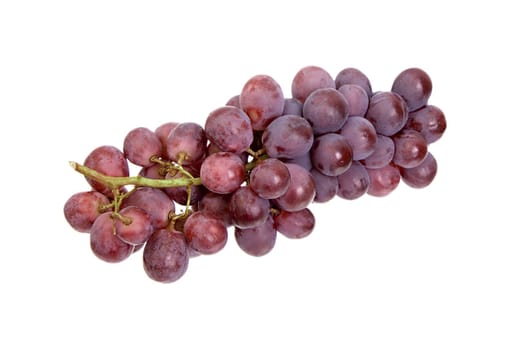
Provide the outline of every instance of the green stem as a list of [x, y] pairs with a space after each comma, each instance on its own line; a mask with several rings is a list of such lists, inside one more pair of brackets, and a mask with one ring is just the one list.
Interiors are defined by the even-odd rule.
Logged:
[[200, 178], [186, 178], [186, 177], [171, 179], [153, 179], [140, 176], [126, 177], [117, 177], [105, 175], [92, 169], [75, 162], [70, 161], [70, 164], [73, 169], [87, 177], [92, 179], [112, 189], [117, 189], [127, 185], [133, 185], [142, 187], [163, 188], [186, 186], [197, 185], [201, 185], [202, 183]]

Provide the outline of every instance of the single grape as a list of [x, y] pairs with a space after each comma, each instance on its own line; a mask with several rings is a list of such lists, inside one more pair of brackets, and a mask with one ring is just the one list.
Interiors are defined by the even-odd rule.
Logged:
[[284, 163], [277, 159], [273, 158], [268, 158], [259, 163], [251, 170], [250, 177], [250, 186], [254, 192], [255, 192], [261, 197], [267, 199], [274, 199], [284, 194], [288, 188], [290, 181], [290, 177], [288, 169]]
[[420, 164], [425, 159], [427, 152], [427, 145], [424, 137], [418, 132], [414, 130], [403, 130], [392, 137], [395, 147], [393, 162], [397, 165], [406, 168], [412, 168]]
[[370, 184], [367, 193], [372, 196], [381, 197], [385, 196], [391, 193], [398, 185], [400, 181], [400, 172], [396, 166], [391, 163], [382, 168], [376, 169], [367, 169], [370, 179]]
[[404, 183], [411, 187], [416, 188], [423, 188], [429, 185], [434, 179], [437, 173], [437, 163], [435, 159], [429, 151], [422, 163], [415, 167], [408, 169], [400, 168], [401, 177]]
[[132, 130], [125, 136], [123, 148], [124, 154], [127, 159], [134, 164], [144, 167], [154, 165], [150, 160], [152, 156], [162, 156], [162, 143], [154, 132], [144, 127], [140, 127]]
[[338, 196], [345, 199], [352, 200], [356, 199], [367, 193], [370, 183], [370, 178], [366, 169], [363, 165], [358, 162], [353, 162], [350, 168], [346, 172], [342, 174], [337, 177], [338, 188], [337, 193]]
[[155, 230], [166, 227], [169, 222], [169, 218], [170, 212], [175, 212], [175, 206], [172, 200], [161, 189], [146, 187], [140, 187], [135, 190], [124, 199], [121, 207], [122, 209], [131, 206], [135, 206], [141, 208], [147, 212], [150, 217], [151, 222]]
[[303, 115], [305, 119], [309, 121], [315, 134], [322, 134], [330, 132], [334, 132], [340, 129], [346, 121], [349, 111], [348, 103], [345, 97], [338, 91], [332, 88], [324, 88], [313, 91], [306, 99], [303, 106]]
[[245, 177], [244, 164], [240, 157], [233, 153], [227, 152], [219, 152], [208, 156], [202, 164], [200, 171], [200, 177], [203, 185], [210, 191], [221, 194], [231, 193], [238, 189], [244, 181]]
[[172, 130], [168, 136], [166, 148], [168, 157], [173, 161], [178, 162], [182, 165], [188, 165], [201, 162], [206, 155], [206, 149], [207, 139], [203, 128], [196, 123], [190, 122], [183, 123], [180, 123], [176, 128]]
[[418, 110], [410, 113], [409, 112], [409, 117], [405, 128], [415, 130], [421, 133], [425, 139], [427, 144], [433, 143], [434, 142], [441, 138], [445, 131], [447, 126], [446, 120], [443, 112], [437, 107], [432, 105], [428, 105]]
[[426, 72], [418, 68], [410, 68], [401, 72], [394, 80], [391, 90], [401, 96], [406, 102], [408, 107], [408, 111], [411, 112], [416, 110], [426, 105], [431, 94], [432, 90], [432, 83], [430, 78]]
[[286, 98], [282, 115], [297, 115], [302, 116], [303, 105], [299, 100], [292, 98]]
[[67, 200], [64, 206], [64, 215], [67, 221], [71, 226], [71, 227], [80, 232], [89, 232], [95, 220], [104, 212], [109, 209], [101, 210], [101, 208], [110, 204], [110, 202], [108, 198], [102, 194], [96, 191], [89, 191], [87, 192], [80, 192], [73, 195]]
[[187, 270], [189, 259], [187, 244], [182, 233], [165, 228], [155, 231], [148, 240], [144, 248], [143, 255], [143, 266], [146, 273], [150, 278], [156, 281], [166, 283], [176, 282]]
[[241, 108], [240, 101], [240, 95], [237, 95], [233, 96], [227, 101], [226, 106], [230, 106], [235, 107], [240, 109]]
[[291, 163], [286, 163], [290, 174], [290, 184], [285, 194], [275, 200], [275, 202], [279, 208], [288, 211], [298, 211], [307, 207], [313, 200], [315, 196], [315, 183], [312, 176], [309, 171], [299, 165]]
[[119, 214], [123, 217], [125, 221], [115, 218], [116, 232], [117, 237], [128, 244], [139, 245], [144, 244], [154, 231], [149, 215], [144, 209], [134, 206], [130, 206], [120, 210]]
[[274, 226], [274, 221], [271, 215], [269, 215], [263, 224], [255, 227], [242, 229], [236, 226], [234, 232], [236, 241], [239, 247], [246, 253], [253, 256], [258, 257], [268, 254], [275, 246], [276, 238], [276, 230]]
[[280, 86], [272, 77], [265, 75], [256, 75], [247, 81], [242, 90], [240, 97], [240, 106], [250, 118], [253, 130], [264, 130], [271, 121], [284, 113], [283, 112], [285, 102], [282, 90]]
[[328, 176], [322, 173], [315, 169], [312, 169], [310, 172], [314, 181], [315, 185], [315, 193], [314, 202], [322, 203], [327, 202], [333, 198], [337, 194], [338, 185], [337, 178], [333, 176]]
[[162, 147], [162, 154], [161, 154], [164, 159], [168, 159], [170, 157], [168, 157], [166, 149], [167, 145], [167, 139], [169, 135], [169, 133], [179, 124], [175, 122], [168, 122], [163, 124], [156, 128], [154, 132], [161, 143]]
[[389, 137], [378, 134], [377, 137], [376, 143], [374, 144], [373, 151], [370, 155], [360, 162], [368, 169], [375, 169], [384, 167], [392, 161], [395, 149], [393, 140]]
[[130, 256], [133, 251], [133, 245], [127, 243], [118, 238], [115, 231], [115, 224], [111, 212], [107, 212], [100, 215], [95, 221], [90, 231], [90, 245], [93, 252], [97, 257], [104, 261], [112, 263], [123, 261]]
[[349, 108], [348, 116], [359, 116], [364, 117], [367, 111], [369, 103], [369, 98], [367, 93], [361, 86], [353, 84], [345, 84], [340, 86], [337, 90], [344, 96], [347, 101]]
[[327, 71], [320, 67], [314, 66], [307, 66], [299, 70], [294, 77], [292, 83], [292, 97], [303, 103], [306, 99], [313, 91], [324, 88], [335, 88], [336, 86], [335, 81]]
[[364, 118], [357, 116], [349, 117], [339, 132], [345, 139], [351, 147], [353, 156], [353, 160], [361, 160], [370, 156], [374, 151], [374, 147], [377, 141], [377, 134], [375, 129], [371, 122]]
[[387, 136], [393, 135], [402, 129], [405, 125], [408, 119], [408, 110], [405, 102], [398, 94], [391, 92], [377, 92], [370, 99], [369, 107], [365, 116], [373, 125], [375, 128], [377, 133]]
[[335, 79], [336, 88], [340, 89], [339, 88], [344, 85], [351, 84], [360, 86], [367, 93], [368, 97], [372, 97], [372, 90], [370, 82], [368, 78], [364, 73], [359, 70], [355, 68], [346, 68], [339, 72]]
[[248, 186], [244, 186], [234, 192], [230, 200], [229, 208], [234, 226], [241, 228], [249, 228], [258, 226], [263, 224], [269, 214], [270, 204], [268, 200], [260, 197]]
[[198, 203], [198, 211], [205, 213], [207, 215], [215, 217], [223, 221], [224, 224], [228, 227], [233, 224], [231, 214], [229, 208], [229, 202], [232, 195], [225, 195], [212, 192], [207, 192], [201, 199]]
[[242, 110], [236, 107], [228, 106], [218, 108], [209, 114], [205, 124], [204, 129], [209, 140], [216, 145], [222, 151], [235, 153], [239, 154], [247, 150], [253, 142], [253, 133], [251, 121], [247, 114]]
[[273, 158], [285, 158], [290, 159], [299, 157], [308, 153], [313, 143], [313, 130], [307, 120], [299, 116], [293, 115], [284, 115], [274, 120], [264, 131], [262, 135], [262, 141], [265, 149], [268, 155]]
[[299, 211], [291, 212], [281, 210], [279, 214], [274, 217], [276, 230], [288, 238], [295, 239], [304, 238], [312, 233], [315, 225], [315, 218], [311, 211], [307, 208], [305, 208]]
[[315, 169], [328, 176], [336, 176], [345, 172], [350, 166], [352, 162], [352, 150], [345, 138], [339, 134], [333, 133], [330, 133], [317, 137], [314, 141], [311, 152], [312, 163]]
[[[122, 151], [115, 147], [111, 146], [100, 146], [91, 152], [86, 158], [83, 165], [105, 175], [120, 177], [125, 177], [129, 176], [129, 168], [128, 163]], [[112, 197], [113, 195], [112, 190], [108, 188], [104, 185], [86, 177], [86, 179], [94, 190], [102, 193], [107, 196]]]
[[213, 254], [223, 249], [227, 241], [227, 230], [223, 221], [217, 218], [202, 212], [193, 212], [186, 220], [183, 232], [189, 247], [201, 254]]

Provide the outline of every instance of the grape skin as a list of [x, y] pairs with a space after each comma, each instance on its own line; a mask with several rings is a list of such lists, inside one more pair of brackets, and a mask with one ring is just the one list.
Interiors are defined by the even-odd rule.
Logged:
[[90, 245], [93, 252], [99, 259], [107, 262], [114, 263], [122, 261], [129, 257], [133, 251], [133, 245], [127, 243], [118, 238], [115, 232], [115, 224], [111, 212], [107, 212], [100, 215], [95, 221], [90, 231]]
[[353, 160], [361, 160], [367, 158], [374, 152], [374, 148], [378, 137], [375, 129], [371, 122], [363, 117], [353, 116], [354, 117], [349, 117], [339, 132], [345, 139], [351, 147], [353, 156]]
[[340, 86], [337, 90], [344, 96], [347, 101], [349, 107], [348, 116], [359, 116], [364, 117], [368, 109], [369, 102], [369, 98], [367, 93], [361, 86], [353, 84], [345, 84]]
[[298, 239], [303, 238], [311, 234], [315, 226], [315, 218], [311, 211], [307, 208], [305, 208], [299, 211], [291, 212], [281, 210], [279, 214], [274, 217], [276, 230], [286, 237], [292, 239]]
[[367, 193], [372, 196], [381, 197], [385, 196], [391, 193], [398, 185], [400, 181], [400, 173], [397, 167], [391, 163], [382, 168], [376, 169], [367, 169], [370, 179], [370, 184]]
[[315, 193], [314, 202], [321, 203], [327, 202], [332, 199], [336, 195], [338, 187], [338, 182], [336, 177], [332, 176], [328, 176], [322, 173], [315, 169], [312, 169], [310, 172], [314, 181], [315, 185]]
[[161, 229], [154, 232], [145, 245], [143, 253], [143, 266], [146, 273], [150, 278], [158, 282], [169, 283], [177, 281], [187, 270], [189, 259], [188, 251], [186, 242], [182, 233], [177, 231], [173, 231], [169, 229]]
[[309, 121], [315, 134], [322, 134], [330, 132], [335, 132], [341, 128], [345, 123], [349, 113], [349, 107], [346, 98], [338, 91], [332, 88], [317, 89], [309, 95], [305, 101], [303, 107], [303, 117]]
[[378, 92], [373, 95], [370, 100], [369, 107], [365, 116], [373, 125], [375, 128], [377, 133], [387, 136], [392, 136], [404, 127], [408, 119], [408, 110], [405, 101], [397, 94], [390, 92]]
[[285, 115], [274, 120], [264, 131], [262, 135], [262, 141], [267, 154], [273, 158], [282, 158], [293, 159], [304, 155], [308, 153], [313, 143], [314, 136], [312, 128], [308, 122], [302, 117], [294, 115]]
[[131, 206], [135, 206], [144, 209], [149, 214], [151, 222], [155, 230], [166, 227], [169, 222], [169, 213], [175, 211], [175, 206], [172, 200], [161, 189], [146, 187], [140, 187], [123, 200], [121, 209]]
[[425, 139], [426, 143], [430, 144], [440, 139], [446, 130], [447, 125], [444, 113], [437, 107], [432, 105], [428, 105], [418, 110], [410, 113], [409, 114], [409, 118], [405, 127], [406, 128], [415, 130], [421, 133]]
[[266, 221], [261, 225], [251, 228], [243, 228], [235, 227], [234, 233], [237, 244], [244, 252], [251, 256], [260, 257], [269, 253], [274, 248], [277, 234], [272, 216], [268, 215]]
[[132, 130], [125, 136], [123, 148], [124, 154], [127, 159], [134, 164], [144, 167], [154, 165], [151, 161], [152, 156], [162, 156], [162, 143], [154, 132], [144, 127], [140, 127]]
[[118, 219], [115, 219], [117, 237], [128, 244], [137, 245], [144, 244], [154, 231], [149, 215], [144, 209], [134, 206], [130, 206], [121, 210], [119, 214], [126, 219], [131, 220], [131, 223], [127, 224]]
[[101, 193], [94, 191], [88, 191], [86, 192], [80, 192], [73, 195], [67, 200], [64, 206], [64, 215], [68, 223], [77, 231], [86, 233], [89, 232], [94, 222], [101, 214], [100, 208], [110, 204], [109, 199]]
[[351, 166], [352, 160], [352, 150], [344, 137], [339, 134], [333, 133], [329, 133], [318, 137], [315, 140], [312, 147], [311, 154], [312, 163], [315, 168], [322, 173], [328, 176], [337, 176], [343, 173]]
[[290, 173], [290, 184], [285, 194], [275, 200], [275, 202], [279, 208], [288, 211], [298, 211], [307, 207], [313, 200], [315, 196], [315, 183], [312, 176], [309, 171], [308, 171], [299, 165], [291, 163], [285, 163]]
[[264, 130], [271, 121], [282, 114], [285, 102], [282, 90], [280, 86], [274, 79], [267, 75], [257, 75], [248, 80], [244, 86], [240, 95], [240, 104], [241, 108], [249, 116], [253, 130]]
[[358, 162], [354, 162], [351, 166], [346, 172], [342, 174], [337, 177], [337, 182], [338, 186], [337, 195], [343, 199], [352, 200], [356, 199], [367, 193], [368, 189], [370, 185], [370, 178], [368, 173], [366, 169], [363, 165]]
[[244, 180], [244, 162], [236, 155], [229, 152], [218, 152], [207, 157], [202, 164], [200, 171], [200, 177], [203, 185], [209, 190], [216, 193], [223, 194], [231, 193], [238, 189]]
[[268, 158], [257, 164], [254, 169], [250, 172], [250, 187], [261, 197], [267, 199], [274, 199], [284, 194], [288, 188], [290, 181], [290, 175], [288, 169], [283, 162], [274, 158]]
[[203, 128], [196, 123], [190, 122], [180, 123], [177, 127], [172, 130], [168, 136], [166, 148], [167, 154], [170, 160], [178, 162], [182, 165], [189, 165], [198, 163], [202, 161], [206, 154], [206, 145], [207, 139]]
[[[129, 176], [129, 168], [128, 163], [122, 151], [115, 147], [106, 145], [98, 147], [91, 152], [86, 158], [83, 165], [105, 175], [120, 177], [125, 177]], [[113, 195], [112, 190], [101, 184], [89, 178], [85, 178], [94, 190], [102, 193], [107, 196], [112, 198]]]
[[397, 165], [406, 168], [412, 168], [420, 164], [424, 160], [427, 153], [427, 145], [423, 136], [418, 132], [414, 130], [402, 130], [400, 133], [396, 134], [393, 138], [395, 149], [393, 158], [393, 162]]
[[327, 71], [320, 67], [316, 66], [306, 66], [299, 70], [294, 77], [292, 83], [292, 97], [303, 103], [306, 99], [313, 91], [324, 88], [335, 88], [336, 86], [335, 81]]
[[395, 148], [393, 140], [389, 136], [377, 135], [377, 139], [372, 153], [366, 158], [360, 162], [368, 169], [374, 169], [381, 168], [385, 166], [390, 163], [393, 158]]
[[224, 222], [214, 217], [201, 212], [195, 212], [186, 219], [183, 230], [186, 241], [189, 247], [201, 254], [213, 254], [223, 249], [227, 242], [227, 230]]
[[437, 173], [438, 168], [436, 160], [429, 151], [422, 163], [415, 167], [409, 169], [401, 168], [400, 169], [401, 176], [404, 183], [413, 188], [421, 189], [431, 184], [434, 179]]
[[223, 195], [212, 192], [207, 192], [201, 199], [198, 203], [198, 210], [210, 216], [213, 216], [223, 221], [227, 228], [233, 224], [231, 214], [229, 210], [229, 202], [232, 195]]
[[212, 111], [208, 116], [206, 120], [204, 129], [207, 137], [210, 141], [216, 145], [223, 151], [239, 154], [247, 150], [253, 142], [253, 132], [249, 116], [242, 110], [236, 107], [230, 106], [224, 106]]
[[241, 228], [251, 228], [263, 224], [269, 214], [270, 204], [268, 200], [260, 197], [248, 186], [245, 186], [238, 189], [232, 196], [230, 200], [229, 208], [234, 226]]
[[372, 97], [372, 90], [370, 82], [367, 76], [361, 71], [355, 68], [345, 68], [339, 72], [335, 79], [336, 88], [338, 89], [342, 86], [347, 84], [351, 84], [360, 86], [367, 93], [368, 97]]
[[418, 68], [410, 68], [401, 72], [394, 80], [391, 90], [401, 96], [405, 100], [408, 107], [408, 111], [411, 112], [416, 110], [426, 105], [431, 94], [432, 90], [432, 83], [430, 78], [426, 72]]

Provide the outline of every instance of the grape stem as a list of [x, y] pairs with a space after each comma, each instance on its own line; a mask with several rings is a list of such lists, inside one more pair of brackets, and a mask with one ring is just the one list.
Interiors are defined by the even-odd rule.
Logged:
[[117, 177], [105, 175], [95, 170], [72, 161], [70, 161], [70, 166], [76, 171], [91, 179], [96, 181], [111, 189], [118, 189], [127, 185], [133, 185], [141, 187], [163, 188], [187, 186], [191, 186], [193, 185], [197, 186], [202, 184], [201, 179], [192, 177], [191, 178], [185, 177], [170, 179], [152, 179], [141, 176], [123, 177]]

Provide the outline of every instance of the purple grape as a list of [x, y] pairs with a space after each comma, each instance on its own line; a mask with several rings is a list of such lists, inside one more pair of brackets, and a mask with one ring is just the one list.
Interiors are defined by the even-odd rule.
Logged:
[[253, 130], [264, 130], [271, 121], [284, 113], [283, 112], [285, 102], [282, 90], [280, 86], [272, 77], [265, 75], [257, 75], [248, 80], [244, 86], [240, 95], [240, 102], [241, 108], [250, 118]]
[[244, 181], [245, 175], [244, 164], [240, 157], [233, 153], [227, 152], [219, 152], [208, 156], [202, 164], [200, 171], [200, 177], [203, 185], [210, 191], [221, 194], [231, 193], [238, 189]]
[[370, 183], [370, 178], [366, 169], [363, 165], [358, 162], [354, 162], [351, 166], [346, 172], [342, 174], [337, 177], [338, 188], [337, 193], [338, 196], [345, 199], [352, 200], [356, 199], [367, 193]]
[[393, 140], [390, 137], [377, 134], [377, 140], [374, 146], [373, 151], [370, 155], [360, 162], [368, 169], [375, 169], [384, 167], [392, 161], [395, 149]]
[[[111, 146], [100, 146], [91, 152], [86, 158], [84, 162], [85, 166], [105, 175], [119, 177], [125, 177], [129, 176], [129, 168], [128, 163], [123, 153], [118, 148]], [[104, 185], [89, 178], [85, 178], [94, 190], [103, 193], [103, 194], [112, 198], [113, 195], [111, 190]]]
[[367, 111], [369, 103], [369, 98], [367, 93], [361, 86], [353, 84], [346, 84], [340, 86], [337, 90], [344, 96], [347, 101], [349, 108], [348, 116], [360, 116], [364, 117]]
[[239, 154], [247, 150], [253, 142], [253, 132], [250, 119], [245, 112], [238, 108], [230, 106], [225, 106], [217, 109], [210, 113], [206, 120], [205, 127], [206, 135], [210, 141], [219, 147], [223, 151]]
[[140, 187], [124, 199], [121, 207], [122, 209], [131, 206], [135, 206], [141, 208], [147, 212], [150, 217], [151, 222], [155, 230], [166, 227], [169, 223], [169, 218], [170, 212], [175, 212], [175, 207], [173, 201], [161, 189], [146, 187]]
[[377, 141], [377, 133], [370, 121], [362, 117], [355, 116], [353, 117], [349, 117], [339, 132], [345, 139], [351, 147], [353, 156], [353, 160], [361, 160], [370, 156], [374, 151], [374, 147]]
[[73, 195], [66, 201], [63, 211], [66, 219], [73, 229], [80, 232], [89, 232], [94, 222], [103, 212], [107, 211], [107, 209], [103, 211], [100, 210], [102, 206], [109, 205], [110, 201], [107, 197], [100, 193], [95, 191], [89, 191], [87, 192], [80, 192]]
[[198, 210], [206, 214], [207, 215], [215, 217], [223, 221], [227, 228], [233, 224], [231, 214], [229, 210], [229, 202], [232, 195], [225, 195], [219, 194], [212, 192], [207, 192], [201, 199], [198, 203]]
[[372, 90], [370, 82], [367, 76], [359, 70], [355, 68], [346, 68], [339, 72], [335, 79], [336, 88], [339, 88], [344, 85], [351, 84], [360, 86], [367, 93], [368, 97], [372, 97]]
[[423, 188], [429, 185], [434, 179], [437, 173], [437, 163], [435, 159], [429, 151], [422, 163], [415, 167], [408, 169], [400, 168], [401, 177], [404, 183], [411, 187], [416, 188]]
[[126, 219], [131, 220], [131, 223], [126, 223], [118, 219], [115, 219], [117, 237], [128, 244], [137, 245], [144, 244], [154, 231], [149, 215], [144, 209], [134, 206], [130, 206], [123, 209], [118, 213]]
[[226, 106], [230, 106], [235, 107], [241, 109], [240, 100], [240, 95], [236, 95], [234, 96], [233, 96], [227, 101]]
[[259, 257], [267, 254], [274, 248], [276, 240], [276, 230], [274, 226], [274, 221], [271, 215], [268, 215], [266, 221], [262, 224], [256, 227], [243, 229], [235, 226], [235, 238], [238, 245], [244, 252], [252, 256]]
[[303, 106], [303, 117], [309, 121], [315, 134], [322, 134], [330, 132], [334, 132], [340, 129], [346, 121], [349, 111], [349, 107], [346, 98], [338, 91], [332, 88], [324, 88], [316, 90], [309, 95], [306, 99]]
[[339, 134], [333, 133], [330, 133], [317, 137], [314, 141], [311, 152], [312, 163], [315, 169], [328, 176], [337, 176], [345, 172], [350, 166], [352, 162], [352, 150], [344, 137]]
[[144, 127], [140, 127], [132, 130], [126, 135], [124, 142], [123, 149], [125, 157], [132, 163], [144, 167], [154, 165], [151, 161], [151, 156], [162, 156], [162, 143], [154, 132]]
[[262, 141], [265, 149], [268, 155], [273, 158], [285, 158], [290, 159], [299, 157], [308, 153], [313, 143], [313, 130], [309, 123], [303, 117], [292, 115], [284, 115], [274, 120], [264, 131], [262, 135]]
[[290, 184], [285, 194], [275, 200], [275, 202], [279, 208], [288, 211], [298, 211], [307, 207], [313, 200], [315, 196], [315, 183], [312, 176], [309, 171], [308, 171], [299, 165], [291, 163], [286, 163], [290, 174]]
[[315, 193], [314, 202], [322, 203], [327, 202], [333, 198], [337, 194], [338, 185], [337, 178], [333, 176], [328, 176], [322, 173], [315, 169], [312, 169], [310, 172], [314, 181], [315, 185]]
[[166, 147], [167, 154], [170, 160], [177, 162], [181, 161], [181, 165], [189, 165], [201, 162], [206, 155], [206, 147], [207, 139], [203, 128], [198, 124], [191, 122], [187, 122], [185, 123], [180, 123], [177, 127], [172, 130], [168, 136]]
[[166, 159], [168, 159], [168, 157], [166, 149], [167, 145], [167, 141], [169, 134], [178, 124], [179, 123], [173, 122], [168, 122], [163, 124], [156, 128], [154, 132], [161, 143], [162, 147], [162, 157]]
[[320, 67], [314, 66], [307, 66], [298, 71], [292, 81], [292, 96], [303, 104], [306, 99], [313, 91], [324, 88], [336, 88], [335, 81], [327, 71]]
[[201, 254], [213, 254], [223, 249], [227, 241], [227, 230], [223, 221], [212, 216], [201, 212], [195, 212], [186, 219], [184, 226], [184, 234], [189, 247]]
[[398, 94], [391, 92], [377, 92], [370, 99], [369, 107], [365, 117], [372, 123], [375, 128], [377, 133], [387, 136], [393, 135], [402, 129], [405, 125], [408, 119], [408, 110], [405, 102]]
[[392, 137], [395, 147], [393, 162], [397, 165], [406, 168], [412, 168], [420, 164], [425, 159], [427, 152], [427, 145], [423, 136], [418, 132], [414, 130], [403, 130]]
[[244, 186], [234, 192], [230, 200], [229, 208], [234, 226], [241, 228], [251, 228], [263, 224], [269, 214], [270, 204], [268, 200], [260, 197], [248, 186]]
[[380, 169], [367, 169], [370, 179], [370, 184], [367, 193], [372, 196], [381, 197], [385, 196], [391, 193], [398, 185], [400, 181], [400, 173], [397, 167], [391, 163]]
[[268, 158], [259, 163], [251, 170], [250, 177], [250, 186], [254, 192], [255, 192], [261, 197], [267, 199], [274, 199], [284, 194], [288, 188], [290, 181], [290, 177], [288, 169], [284, 163], [277, 159], [273, 158]]
[[426, 105], [431, 94], [432, 90], [432, 83], [430, 78], [426, 72], [418, 68], [409, 68], [400, 73], [394, 80], [391, 90], [401, 96], [406, 102], [408, 107], [408, 111], [411, 112], [416, 110]]
[[161, 229], [154, 232], [145, 245], [143, 253], [143, 266], [146, 273], [150, 278], [156, 281], [166, 283], [176, 282], [187, 270], [189, 259], [188, 251], [186, 242], [182, 233], [168, 229]]
[[296, 99], [292, 98], [286, 98], [285, 101], [284, 107], [282, 115], [297, 115], [302, 116], [303, 105], [301, 102]]
[[127, 243], [118, 238], [115, 231], [115, 224], [111, 212], [107, 212], [100, 215], [95, 221], [90, 231], [90, 245], [93, 252], [97, 257], [104, 261], [112, 263], [123, 261], [130, 256], [133, 251], [133, 245]]
[[311, 211], [307, 207], [299, 211], [291, 212], [281, 210], [278, 215], [274, 217], [275, 224], [276, 230], [288, 238], [295, 239], [303, 238], [309, 235], [313, 231], [315, 224], [315, 218]]
[[446, 120], [443, 112], [437, 107], [432, 105], [428, 105], [418, 110], [410, 113], [409, 114], [409, 118], [405, 127], [406, 128], [415, 130], [421, 133], [425, 139], [427, 144], [431, 144], [441, 138], [445, 131], [447, 126]]

